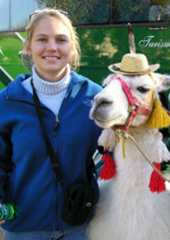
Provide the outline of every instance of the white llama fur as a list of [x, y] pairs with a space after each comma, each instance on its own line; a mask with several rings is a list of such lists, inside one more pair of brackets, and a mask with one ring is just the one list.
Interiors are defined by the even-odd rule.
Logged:
[[[114, 149], [114, 158], [116, 165], [116, 176], [108, 181], [99, 181], [100, 187], [100, 197], [99, 202], [96, 207], [95, 215], [89, 225], [88, 234], [89, 232], [89, 240], [170, 240], [170, 195], [168, 191], [159, 193], [152, 193], [148, 187], [153, 169], [130, 139], [126, 140], [125, 155], [127, 156], [123, 159], [122, 146], [122, 139], [116, 143], [114, 134], [110, 127], [116, 124], [122, 123], [124, 118], [124, 124], [128, 115], [123, 111], [127, 111], [127, 100], [125, 96], [120, 98], [118, 94], [122, 91], [121, 86], [115, 87], [118, 84], [113, 81], [109, 83], [110, 75], [107, 80], [108, 85], [95, 99], [94, 103], [89, 116], [100, 126], [105, 128], [102, 133], [99, 139], [99, 144], [107, 148]], [[170, 154], [162, 140], [162, 134], [156, 129], [148, 128], [146, 124], [142, 124], [142, 121], [146, 122], [146, 117], [137, 117], [137, 120], [133, 121], [133, 127], [129, 128], [128, 133], [132, 135], [151, 162], [161, 163], [170, 159]], [[121, 76], [128, 84], [133, 81], [132, 88], [133, 94], [139, 97], [143, 103], [149, 97], [145, 94], [142, 94], [136, 90], [139, 85], [148, 87], [151, 91], [156, 87], [152, 80], [148, 80], [150, 76], [136, 77], [134, 83], [132, 78]], [[111, 111], [114, 108], [113, 103], [117, 102], [115, 98], [119, 98], [118, 100], [122, 106]], [[153, 77], [158, 81], [161, 75], [154, 73]], [[104, 104], [102, 108], [100, 98], [104, 98]], [[106, 112], [111, 110], [108, 114], [108, 123], [106, 120]], [[103, 117], [105, 118], [104, 123], [98, 120]], [[109, 101], [110, 107], [106, 105], [106, 98]], [[113, 122], [111, 115], [115, 117]], [[100, 107], [97, 106], [100, 101]], [[159, 90], [160, 88], [160, 80], [159, 82]], [[111, 97], [113, 101], [111, 104]], [[98, 115], [101, 110], [100, 116]], [[106, 107], [106, 111], [103, 109]]]

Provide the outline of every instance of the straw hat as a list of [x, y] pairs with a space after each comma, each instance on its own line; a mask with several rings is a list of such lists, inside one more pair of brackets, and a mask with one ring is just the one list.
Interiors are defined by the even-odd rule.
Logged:
[[112, 70], [112, 72], [124, 75], [137, 75], [148, 74], [148, 73], [156, 71], [160, 66], [159, 64], [149, 65], [146, 57], [144, 54], [136, 53], [128, 53], [123, 56], [121, 61], [122, 62], [111, 65], [108, 67], [111, 72]]

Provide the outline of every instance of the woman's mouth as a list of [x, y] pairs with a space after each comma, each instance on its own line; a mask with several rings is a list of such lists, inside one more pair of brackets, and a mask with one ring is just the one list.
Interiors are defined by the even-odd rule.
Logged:
[[50, 60], [58, 60], [60, 58], [56, 56], [46, 56], [42, 58], [45, 58], [43, 59]]

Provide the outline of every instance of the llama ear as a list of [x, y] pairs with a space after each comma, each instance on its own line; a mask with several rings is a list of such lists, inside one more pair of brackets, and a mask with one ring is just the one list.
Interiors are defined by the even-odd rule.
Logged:
[[158, 93], [161, 92], [165, 91], [170, 89], [170, 75], [157, 73], [152, 73], [152, 74], [155, 80], [156, 78], [157, 80], [157, 82], [156, 89]]
[[147, 123], [147, 126], [150, 128], [157, 128], [155, 129], [168, 128], [166, 127], [170, 126], [170, 117], [167, 110], [163, 107], [159, 99], [157, 97], [154, 102], [154, 106], [151, 114], [149, 119]]

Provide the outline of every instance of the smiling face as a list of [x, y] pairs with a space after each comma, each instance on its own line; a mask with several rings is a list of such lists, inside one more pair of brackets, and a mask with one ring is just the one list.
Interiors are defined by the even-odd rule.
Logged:
[[34, 62], [36, 70], [40, 77], [48, 81], [58, 81], [64, 76], [66, 69], [67, 64], [69, 60], [71, 52], [71, 38], [69, 30], [60, 20], [55, 17], [50, 16], [46, 16], [38, 22], [33, 32], [32, 38], [31, 38], [30, 42], [26, 41], [25, 46], [27, 52], [32, 58]]

